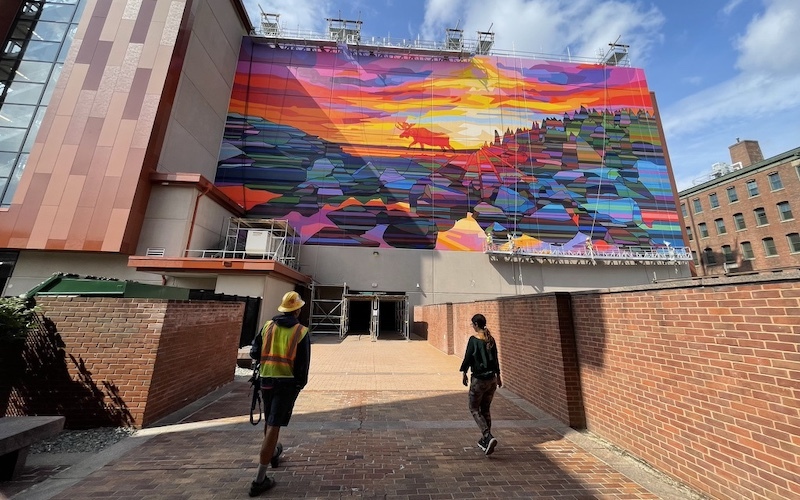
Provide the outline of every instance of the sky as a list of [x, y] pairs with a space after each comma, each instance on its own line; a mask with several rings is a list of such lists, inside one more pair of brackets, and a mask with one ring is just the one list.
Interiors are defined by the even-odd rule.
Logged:
[[613, 41], [629, 45], [631, 65], [644, 69], [650, 91], [655, 92], [678, 190], [689, 188], [711, 172], [711, 164], [731, 161], [728, 147], [740, 139], [758, 140], [765, 159], [800, 146], [800, 47], [796, 33], [800, 28], [800, 0], [470, 0], [293, 0], [288, 8], [286, 0], [244, 0], [254, 25], [259, 25], [261, 11], [280, 14], [280, 23], [285, 29], [325, 32], [327, 18], [362, 20], [362, 37], [385, 37], [443, 41], [446, 28], [462, 28], [465, 38], [477, 38], [476, 31], [494, 31], [495, 48], [513, 52], [595, 57]]

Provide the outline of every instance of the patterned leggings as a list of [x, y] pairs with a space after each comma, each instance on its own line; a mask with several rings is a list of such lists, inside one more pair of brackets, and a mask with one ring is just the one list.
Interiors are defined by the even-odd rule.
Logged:
[[469, 409], [473, 417], [480, 429], [484, 437], [491, 435], [491, 420], [490, 407], [497, 387], [496, 376], [490, 379], [484, 380], [472, 377], [469, 389]]

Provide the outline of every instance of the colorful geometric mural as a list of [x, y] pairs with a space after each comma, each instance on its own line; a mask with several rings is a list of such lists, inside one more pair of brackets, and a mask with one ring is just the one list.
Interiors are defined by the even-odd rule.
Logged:
[[644, 246], [683, 245], [663, 151], [644, 74], [640, 69], [480, 55], [464, 62], [355, 55], [344, 46], [329, 52], [278, 49], [244, 38], [215, 183], [247, 210], [248, 216], [286, 219], [298, 230], [305, 244], [481, 251], [489, 233], [496, 238], [511, 236], [545, 244], [586, 247], [587, 238], [596, 249]]

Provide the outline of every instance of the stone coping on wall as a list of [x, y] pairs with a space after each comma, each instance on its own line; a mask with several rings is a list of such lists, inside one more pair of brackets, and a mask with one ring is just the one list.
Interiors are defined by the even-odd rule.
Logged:
[[800, 270], [791, 269], [778, 272], [724, 276], [709, 276], [683, 279], [667, 280], [662, 280], [651, 284], [608, 288], [576, 291], [568, 291], [573, 295], [603, 293], [623, 293], [635, 291], [642, 291], [695, 288], [714, 286], [723, 286], [745, 284], [789, 282], [800, 281]]

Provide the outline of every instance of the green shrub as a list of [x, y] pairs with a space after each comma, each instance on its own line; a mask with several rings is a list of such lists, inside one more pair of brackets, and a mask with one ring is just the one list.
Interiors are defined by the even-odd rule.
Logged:
[[35, 316], [38, 310], [33, 300], [29, 299], [14, 297], [0, 297], [0, 342], [4, 343], [19, 342], [24, 341], [35, 320]]

